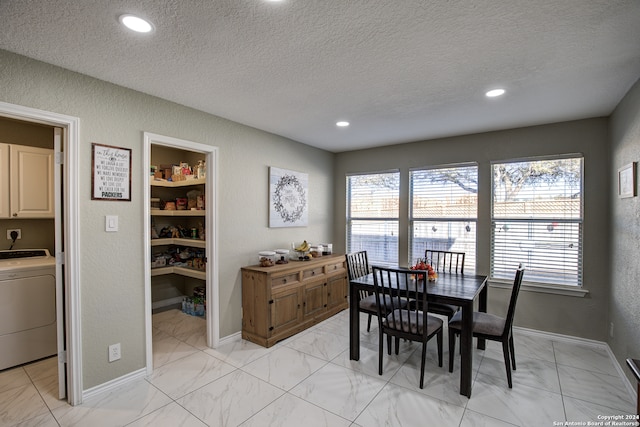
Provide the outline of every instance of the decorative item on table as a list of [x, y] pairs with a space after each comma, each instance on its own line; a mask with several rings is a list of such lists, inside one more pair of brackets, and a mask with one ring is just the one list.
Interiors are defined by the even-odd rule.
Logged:
[[[427, 271], [429, 281], [434, 282], [437, 280], [437, 274], [431, 265], [426, 260], [422, 258], [418, 258], [415, 265], [409, 267], [412, 270], [423, 270]], [[418, 277], [418, 279], [423, 279], [422, 277]]]
[[293, 251], [297, 254], [297, 259], [302, 261], [312, 259], [313, 255], [310, 254], [311, 246], [305, 239], [302, 243], [298, 244], [292, 243], [292, 247]]
[[288, 263], [289, 255], [290, 251], [287, 249], [277, 249], [275, 250], [276, 256], [276, 264], [284, 264]]
[[262, 251], [260, 252], [259, 253], [259, 265], [262, 267], [269, 267], [275, 265], [276, 257], [276, 252], [274, 251]]

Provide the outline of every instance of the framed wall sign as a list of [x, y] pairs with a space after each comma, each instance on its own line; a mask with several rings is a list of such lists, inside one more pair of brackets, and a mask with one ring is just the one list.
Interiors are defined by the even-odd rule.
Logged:
[[130, 149], [92, 143], [92, 200], [131, 201], [131, 168], [132, 162]]
[[637, 195], [636, 188], [636, 162], [632, 162], [618, 169], [618, 194], [620, 198], [634, 197]]
[[274, 167], [270, 167], [270, 189], [269, 193], [270, 203], [269, 227], [288, 227], [307, 226], [308, 222], [308, 174]]

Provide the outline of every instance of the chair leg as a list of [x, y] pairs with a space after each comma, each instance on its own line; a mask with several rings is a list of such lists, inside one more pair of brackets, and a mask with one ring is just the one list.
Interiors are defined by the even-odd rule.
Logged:
[[443, 343], [443, 331], [442, 329], [438, 332], [437, 337], [437, 343], [438, 359], [439, 367], [443, 367], [443, 349], [442, 351]]
[[383, 371], [383, 352], [384, 346], [383, 333], [381, 328], [379, 331], [379, 375], [382, 375]]
[[421, 369], [420, 382], [420, 386], [421, 390], [423, 388], [424, 378], [425, 363], [426, 357], [426, 349], [427, 343], [423, 341], [422, 348]]
[[506, 371], [507, 375], [508, 387], [512, 389], [512, 380], [510, 359], [509, 344], [508, 340], [502, 342], [503, 352]]
[[395, 354], [398, 355], [399, 353], [400, 339], [401, 338], [397, 337], [395, 339]]
[[515, 354], [514, 349], [514, 344], [513, 335], [511, 335], [509, 340], [510, 352], [511, 358], [511, 362], [512, 370], [516, 370]]
[[388, 355], [391, 355], [391, 335], [387, 335], [387, 343]]
[[370, 332], [370, 328], [372, 319], [372, 314], [368, 314], [367, 333], [368, 332]]
[[449, 329], [449, 339], [448, 337], [449, 343], [449, 372], [452, 373], [453, 371], [454, 358], [455, 350], [455, 345], [456, 335], [455, 331]]

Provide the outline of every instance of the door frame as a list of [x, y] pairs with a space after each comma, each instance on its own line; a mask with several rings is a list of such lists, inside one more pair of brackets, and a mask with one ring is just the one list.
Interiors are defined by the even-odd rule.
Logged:
[[[22, 121], [47, 125], [63, 129], [62, 147], [63, 145], [62, 157], [55, 163], [64, 165], [62, 174], [63, 182], [62, 189], [55, 187], [56, 192], [62, 191], [63, 217], [56, 216], [55, 220], [57, 230], [63, 225], [60, 236], [64, 242], [64, 252], [55, 253], [57, 271], [64, 270], [64, 283], [57, 285], [56, 299], [59, 301], [63, 296], [57, 294], [64, 287], [64, 298], [65, 308], [64, 319], [57, 318], [57, 322], [64, 322], [66, 351], [58, 355], [58, 370], [64, 370], [66, 360], [66, 373], [60, 375], [66, 376], [67, 390], [67, 401], [72, 405], [81, 404], [83, 395], [82, 372], [80, 292], [79, 260], [79, 199], [78, 195], [79, 179], [79, 118], [4, 102], [0, 102], [0, 115], [6, 117]], [[56, 248], [60, 247], [60, 242], [56, 240]], [[56, 282], [62, 280], [57, 273]], [[57, 310], [59, 318], [62, 314], [62, 310]]]
[[143, 168], [144, 173], [143, 182], [144, 229], [145, 289], [145, 321], [146, 343], [146, 371], [149, 376], [153, 370], [151, 275], [151, 248], [149, 243], [151, 239], [150, 200], [150, 184], [151, 146], [158, 145], [206, 154], [206, 171], [205, 193], [206, 207], [205, 226], [207, 236], [205, 253], [207, 261], [206, 276], [206, 292], [208, 303], [206, 307], [207, 339], [207, 346], [211, 348], [217, 347], [220, 339], [218, 261], [218, 160], [218, 147], [203, 144], [148, 132], [143, 133]]

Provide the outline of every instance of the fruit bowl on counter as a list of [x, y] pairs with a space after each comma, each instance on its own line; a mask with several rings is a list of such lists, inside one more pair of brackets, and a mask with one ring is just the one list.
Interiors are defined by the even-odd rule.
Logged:
[[302, 243], [298, 244], [292, 243], [291, 259], [293, 260], [306, 261], [312, 259], [314, 255], [310, 255], [311, 246], [305, 239]]

